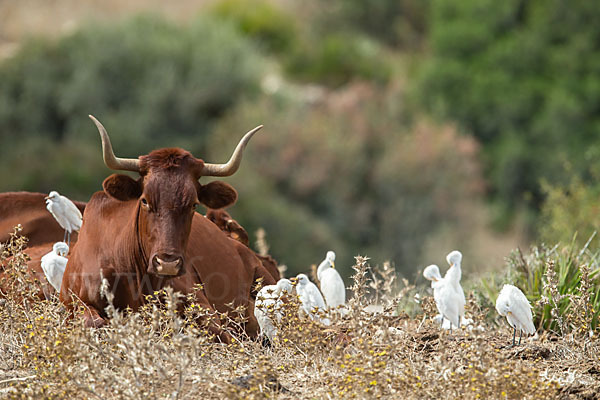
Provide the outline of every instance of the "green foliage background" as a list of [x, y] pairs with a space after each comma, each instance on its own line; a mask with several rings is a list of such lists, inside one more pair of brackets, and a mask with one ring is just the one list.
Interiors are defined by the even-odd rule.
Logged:
[[[539, 180], [545, 179], [553, 184], [567, 184], [571, 176], [584, 176], [592, 165], [598, 165], [600, 108], [600, 43], [598, 39], [600, 28], [595, 22], [600, 16], [600, 9], [588, 1], [559, 2], [509, 0], [504, 2], [436, 0], [432, 4], [430, 40], [432, 56], [424, 61], [418, 92], [423, 105], [435, 115], [457, 121], [483, 144], [488, 178], [491, 184], [491, 194], [505, 210], [504, 217], [521, 205], [537, 211], [544, 200]], [[563, 168], [567, 162], [571, 170]]]
[[199, 155], [205, 152], [208, 131], [231, 106], [244, 97], [257, 95], [262, 59], [250, 41], [242, 37], [231, 25], [202, 18], [185, 27], [179, 27], [156, 16], [142, 16], [117, 25], [93, 25], [57, 41], [51, 41], [38, 38], [25, 43], [17, 55], [0, 65], [0, 140], [5, 144], [0, 151], [0, 176], [3, 190], [47, 191], [56, 188], [83, 200], [99, 187], [108, 170], [98, 160], [99, 137], [87, 115], [93, 114], [108, 127], [114, 146], [122, 156], [135, 157], [158, 147], [183, 146]]
[[[221, 162], [244, 132], [261, 123], [266, 125], [249, 146], [241, 171], [229, 180], [240, 192], [240, 201], [230, 211], [251, 233], [264, 226], [273, 255], [295, 274], [320, 261], [328, 249], [337, 250], [342, 271], [348, 273], [355, 254], [368, 254], [377, 265], [389, 258], [405, 276], [432, 262], [443, 263], [445, 254], [456, 247], [464, 251], [467, 269], [478, 270], [498, 265], [489, 255], [502, 253], [498, 242], [532, 241], [539, 233], [544, 241], [570, 241], [577, 230], [583, 241], [598, 227], [598, 178], [600, 147], [600, 94], [599, 9], [593, 2], [525, 1], [382, 0], [375, 3], [356, 0], [308, 1], [298, 5], [260, 0], [219, 0], [185, 23], [176, 23], [161, 16], [145, 15], [112, 23], [86, 22], [73, 33], [54, 39], [36, 37], [22, 43], [15, 55], [0, 62], [0, 190], [57, 191], [85, 201], [109, 173], [102, 163], [96, 129], [86, 116], [93, 113], [107, 127], [118, 155], [132, 158], [158, 147], [181, 146], [207, 161]], [[511, 233], [520, 223], [527, 236], [518, 238]]]

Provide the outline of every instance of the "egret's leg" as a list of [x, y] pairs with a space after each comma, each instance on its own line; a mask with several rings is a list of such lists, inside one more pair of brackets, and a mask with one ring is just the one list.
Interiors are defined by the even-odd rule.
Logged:
[[67, 241], [67, 245], [70, 246], [70, 237], [71, 233], [69, 232], [68, 231]]
[[520, 332], [519, 343], [517, 344], [521, 345], [521, 342], [522, 332], [520, 329]]
[[458, 327], [456, 328], [460, 328], [461, 324], [461, 317], [459, 314], [458, 321]]
[[513, 336], [513, 340], [512, 345], [515, 346], [516, 329], [516, 328], [515, 326]]
[[261, 341], [261, 346], [264, 347], [271, 348], [273, 347], [273, 343], [272, 342], [268, 337], [267, 335], [262, 335]]
[[63, 238], [63, 242], [66, 242], [67, 236], [67, 230], [65, 230], [64, 237]]

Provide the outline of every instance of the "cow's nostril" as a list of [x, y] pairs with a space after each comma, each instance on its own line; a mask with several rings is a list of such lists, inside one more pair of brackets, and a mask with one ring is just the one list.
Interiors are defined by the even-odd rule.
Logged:
[[167, 261], [162, 259], [159, 257], [157, 257], [156, 260], [158, 265], [178, 265], [180, 264], [182, 260], [181, 258], [177, 258], [171, 261]]
[[171, 262], [179, 260], [182, 258], [180, 255], [169, 253], [157, 253], [155, 256], [156, 258], [161, 260], [161, 262]]
[[152, 263], [157, 273], [161, 275], [179, 275], [183, 262], [183, 258], [180, 256], [176, 256], [168, 255], [162, 254], [164, 255], [155, 255], [152, 260]]

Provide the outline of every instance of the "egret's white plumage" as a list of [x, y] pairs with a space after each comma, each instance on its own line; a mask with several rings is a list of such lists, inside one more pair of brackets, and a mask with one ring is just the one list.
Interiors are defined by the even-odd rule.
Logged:
[[63, 241], [67, 239], [67, 233], [68, 235], [68, 241], [70, 244], [70, 234], [75, 231], [79, 231], [82, 224], [82, 214], [71, 200], [55, 191], [51, 191], [46, 198], [46, 208], [54, 217], [62, 228], [65, 229], [65, 237]]
[[325, 312], [325, 302], [321, 293], [316, 285], [312, 282], [309, 279], [305, 274], [300, 274], [296, 276], [297, 282], [296, 291], [302, 305], [302, 310], [315, 319], [326, 325], [330, 325], [331, 321], [327, 318], [323, 318], [317, 314]]
[[[331, 309], [336, 309], [345, 304], [346, 293], [344, 283], [340, 275], [335, 268], [335, 260], [336, 254], [332, 251], [328, 251], [325, 260], [322, 261], [317, 270], [317, 274], [320, 284], [320, 288], [327, 306]], [[345, 313], [345, 309], [339, 308], [339, 311], [343, 314]]]
[[277, 335], [277, 329], [271, 317], [274, 315], [279, 323], [281, 320], [282, 316], [279, 310], [283, 302], [280, 297], [285, 293], [291, 294], [292, 290], [292, 284], [290, 280], [286, 279], [280, 279], [276, 285], [269, 285], [262, 288], [257, 295], [254, 310], [254, 314], [259, 324], [261, 335], [265, 335], [272, 343], [274, 337]]
[[465, 295], [460, 282], [462, 275], [461, 267], [462, 257], [462, 253], [456, 250], [449, 253], [446, 258], [447, 261], [450, 267], [443, 278], [447, 280], [451, 283], [453, 288], [456, 292], [459, 299], [459, 320], [464, 317], [464, 307], [466, 303]]
[[442, 278], [437, 265], [430, 265], [423, 272], [425, 278], [432, 281], [433, 294], [437, 309], [444, 318], [450, 321], [450, 323], [456, 327], [458, 327], [460, 323], [459, 319], [460, 315], [459, 309], [460, 307], [460, 297], [454, 289], [452, 282], [446, 278]]
[[434, 284], [434, 283], [442, 279], [438, 266], [432, 264], [424, 269], [423, 272], [423, 276], [427, 279], [431, 281], [432, 281], [432, 288]]
[[53, 250], [45, 255], [41, 259], [41, 267], [47, 279], [57, 292], [60, 292], [63, 276], [66, 266], [68, 260], [65, 256], [69, 253], [69, 248], [67, 244], [63, 242], [56, 242], [53, 246]]
[[509, 324], [514, 328], [513, 341], [514, 346], [516, 332], [518, 329], [520, 334], [519, 345], [521, 340], [521, 336], [523, 332], [529, 335], [534, 335], [536, 330], [533, 323], [532, 308], [526, 297], [520, 289], [512, 285], [505, 284], [502, 289], [496, 301], [496, 309], [499, 314], [506, 317]]

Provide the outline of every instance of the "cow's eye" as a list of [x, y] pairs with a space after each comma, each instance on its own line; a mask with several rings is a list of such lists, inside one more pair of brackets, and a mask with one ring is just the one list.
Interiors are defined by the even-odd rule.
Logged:
[[141, 201], [143, 207], [148, 208], [149, 208], [149, 205], [146, 199], [144, 198], [142, 198]]

